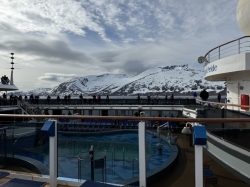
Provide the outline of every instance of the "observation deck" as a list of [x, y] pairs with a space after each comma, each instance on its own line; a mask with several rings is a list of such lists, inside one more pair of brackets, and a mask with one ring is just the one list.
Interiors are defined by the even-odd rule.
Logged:
[[[205, 56], [198, 59], [199, 63], [205, 62], [205, 68], [204, 66], [205, 74], [204, 78], [209, 81], [224, 81], [227, 86], [227, 103], [239, 105], [240, 104], [245, 105], [249, 105], [249, 102], [244, 103], [240, 97], [243, 96], [249, 97], [250, 93], [250, 49], [250, 42], [249, 40], [250, 36], [245, 36], [226, 43], [216, 47], [207, 52]], [[249, 113], [249, 108], [245, 109], [241, 108], [237, 110], [245, 111]], [[233, 106], [228, 108], [234, 110]]]
[[[99, 116], [89, 115], [26, 115], [1, 114], [1, 118], [14, 118], [19, 119], [26, 118], [52, 118], [58, 120], [58, 132], [61, 137], [64, 136], [62, 145], [68, 145], [72, 149], [62, 149], [76, 156], [78, 152], [76, 150], [80, 137], [85, 134], [96, 139], [97, 133], [101, 133], [104, 128], [93, 128], [102, 125], [95, 123], [96, 124], [86, 125], [90, 120], [94, 121], [99, 120], [112, 120], [117, 122], [112, 128], [104, 131], [110, 133], [117, 133], [117, 130], [132, 131], [137, 131], [137, 128], [128, 125], [131, 120], [145, 121], [145, 124], [150, 124], [154, 121], [164, 122], [168, 121], [170, 123], [175, 122], [182, 123], [191, 122], [199, 123], [206, 126], [208, 139], [206, 146], [202, 147], [206, 154], [203, 164], [208, 164], [218, 179], [218, 185], [223, 186], [247, 186], [250, 184], [249, 161], [249, 144], [245, 143], [244, 139], [249, 136], [249, 126], [250, 120], [249, 116], [226, 109], [231, 104], [208, 102], [198, 100], [199, 103], [203, 102], [210, 105], [202, 106], [198, 104], [194, 107], [182, 111], [183, 116], [173, 117], [168, 118], [164, 117], [144, 117], [126, 116], [125, 113], [120, 116], [118, 114], [105, 116], [101, 112]], [[186, 169], [184, 169], [182, 164], [178, 165], [168, 173], [164, 173], [164, 179], [160, 179], [152, 183], [152, 185], [159, 186], [163, 184], [170, 186], [183, 186], [184, 177], [191, 178], [188, 183], [193, 186], [194, 175], [190, 177], [190, 173], [194, 173], [194, 166], [192, 161], [190, 162], [189, 158], [193, 158], [193, 148], [188, 146], [188, 140], [185, 135], [179, 133], [183, 126], [179, 125], [172, 133], [178, 138], [177, 144], [180, 145], [180, 151], [185, 154], [180, 155], [181, 162], [179, 163], [184, 163], [182, 159], [182, 155], [187, 155], [186, 162]], [[14, 150], [14, 157], [18, 152], [22, 156], [30, 157], [47, 163], [47, 159], [41, 159], [40, 155], [38, 151], [34, 153], [34, 146], [39, 150], [47, 149], [47, 139], [37, 133], [36, 138], [28, 136], [23, 137], [23, 142], [19, 139], [10, 140], [10, 142], [16, 142], [14, 148], [8, 151]], [[41, 123], [28, 123], [24, 124], [19, 122], [10, 122], [7, 126], [5, 121], [4, 126], [15, 130], [19, 128], [35, 127], [38, 133], [41, 127]], [[62, 154], [64, 160], [63, 164], [69, 164], [72, 160], [72, 156], [68, 157], [66, 154]], [[68, 123], [60, 124], [61, 118], [66, 119], [78, 119], [77, 123], [68, 120]], [[147, 131], [156, 132], [155, 126], [147, 126]], [[99, 148], [103, 148], [104, 142], [101, 137], [98, 141]], [[121, 126], [118, 121], [124, 120], [128, 124]], [[162, 129], [162, 134], [168, 135], [170, 131]], [[201, 107], [204, 109], [201, 114], [197, 109]], [[126, 105], [119, 105], [120, 108], [126, 108]], [[101, 107], [101, 104], [96, 104], [95, 107]], [[82, 147], [87, 144], [83, 143], [79, 146]], [[139, 108], [147, 107], [147, 105], [143, 105]], [[124, 166], [133, 168], [133, 166], [126, 165]], [[59, 154], [58, 160], [62, 159]], [[175, 182], [176, 178], [181, 179]], [[118, 154], [113, 158], [118, 158]], [[177, 172], [178, 168], [182, 172]], [[83, 178], [88, 179], [88, 175]], [[220, 171], [215, 168], [221, 168]], [[241, 106], [233, 106], [236, 107], [243, 107]], [[96, 170], [96, 175], [99, 173]], [[172, 181], [171, 185], [168, 182]], [[155, 144], [151, 144], [153, 145], [155, 149]], [[123, 158], [122, 154], [119, 155]], [[118, 160], [123, 164], [122, 161]], [[209, 160], [207, 159], [209, 155]], [[221, 166], [225, 168], [224, 170]]]
[[250, 45], [249, 47], [250, 42], [249, 40], [250, 36], [245, 36], [240, 38], [239, 38], [226, 43], [216, 47], [207, 52], [205, 56], [205, 68], [204, 66], [205, 74], [205, 79], [209, 81], [226, 81], [232, 79], [238, 79], [245, 76], [245, 75], [249, 74], [250, 68]]

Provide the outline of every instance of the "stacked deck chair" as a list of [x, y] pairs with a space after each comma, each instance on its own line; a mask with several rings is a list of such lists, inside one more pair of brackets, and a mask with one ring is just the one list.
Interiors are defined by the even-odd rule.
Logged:
[[12, 179], [9, 181], [1, 185], [0, 186], [1, 187], [42, 187], [46, 185], [46, 182], [41, 182], [28, 180], [13, 178], [15, 179]]
[[87, 181], [83, 183], [80, 187], [119, 187], [116, 185], [114, 185], [102, 183], [91, 181]]

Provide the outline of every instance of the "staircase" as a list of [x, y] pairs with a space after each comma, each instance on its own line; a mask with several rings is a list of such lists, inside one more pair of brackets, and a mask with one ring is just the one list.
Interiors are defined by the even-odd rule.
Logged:
[[29, 107], [27, 104], [23, 103], [17, 106], [22, 110], [22, 113], [31, 115], [35, 115], [36, 114], [35, 111], [37, 109]]

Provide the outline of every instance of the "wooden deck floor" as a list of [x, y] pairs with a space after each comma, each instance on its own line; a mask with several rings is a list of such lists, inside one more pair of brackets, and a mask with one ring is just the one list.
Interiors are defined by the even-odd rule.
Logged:
[[[194, 147], [190, 147], [189, 144], [190, 143], [186, 140], [186, 136], [180, 133], [177, 133], [174, 135], [178, 136], [178, 141], [177, 145], [179, 146], [179, 151], [178, 162], [175, 168], [169, 173], [161, 179], [148, 187], [151, 187], [187, 187], [194, 187], [195, 185], [194, 162]], [[206, 154], [204, 152], [203, 157], [203, 163], [209, 165], [211, 170], [215, 173], [215, 175], [218, 179], [218, 184], [215, 186], [220, 187], [249, 187], [250, 185], [241, 180], [228, 171], [216, 162], [210, 157]], [[208, 187], [214, 185], [205, 185]]]

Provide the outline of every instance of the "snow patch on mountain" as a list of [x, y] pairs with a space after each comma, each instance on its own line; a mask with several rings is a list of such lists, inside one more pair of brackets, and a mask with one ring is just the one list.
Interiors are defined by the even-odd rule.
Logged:
[[190, 66], [186, 64], [187, 65], [177, 65], [158, 67], [152, 68], [145, 71], [135, 76], [124, 74], [111, 74], [93, 75], [81, 77], [77, 77], [70, 80], [62, 83], [52, 89], [48, 88], [42, 88], [33, 90], [23, 94], [29, 95], [32, 93], [36, 95], [66, 95], [64, 94], [78, 95], [81, 93], [85, 95], [101, 94], [102, 95], [106, 94], [113, 95], [128, 95], [154, 93], [164, 94], [169, 93], [173, 93], [181, 95], [184, 95], [194, 91], [199, 92], [204, 88], [207, 88], [207, 91], [217, 93], [225, 90], [225, 86], [223, 82], [209, 82], [204, 79], [204, 71]]

